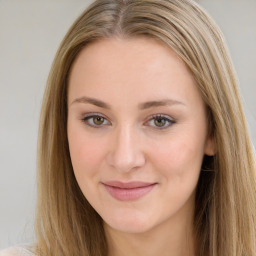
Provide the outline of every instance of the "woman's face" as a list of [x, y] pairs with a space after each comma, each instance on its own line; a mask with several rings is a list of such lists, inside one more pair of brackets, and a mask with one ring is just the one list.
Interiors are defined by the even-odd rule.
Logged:
[[185, 65], [170, 48], [152, 39], [147, 38], [125, 39], [112, 38], [95, 42], [85, 47], [74, 62], [69, 79], [68, 102], [68, 138], [72, 163], [76, 179], [84, 195], [92, 206], [103, 219], [107, 226], [120, 231], [137, 233], [148, 231], [160, 225], [166, 225], [171, 222], [184, 221], [193, 215], [195, 190], [200, 172], [201, 165], [204, 154], [212, 155], [214, 151], [212, 141], [207, 135], [207, 121], [206, 108], [191, 74]]

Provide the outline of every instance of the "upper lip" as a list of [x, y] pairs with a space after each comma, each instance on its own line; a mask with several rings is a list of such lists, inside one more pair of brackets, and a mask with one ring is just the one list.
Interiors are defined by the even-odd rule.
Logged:
[[129, 189], [135, 188], [139, 188], [148, 186], [156, 184], [156, 183], [149, 182], [135, 181], [128, 182], [114, 181], [106, 181], [108, 182], [103, 182], [104, 185], [120, 188]]

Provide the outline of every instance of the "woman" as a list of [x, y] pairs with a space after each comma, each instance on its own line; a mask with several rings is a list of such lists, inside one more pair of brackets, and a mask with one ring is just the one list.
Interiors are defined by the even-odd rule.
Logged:
[[44, 97], [41, 119], [38, 156], [38, 198], [36, 228], [37, 238], [35, 246], [31, 250], [37, 255], [109, 255], [167, 255], [252, 256], [256, 253], [255, 206], [255, 162], [243, 112], [234, 71], [220, 31], [213, 22], [197, 4], [189, 0], [98, 0], [93, 3], [77, 20], [66, 35], [58, 51], [52, 67]]

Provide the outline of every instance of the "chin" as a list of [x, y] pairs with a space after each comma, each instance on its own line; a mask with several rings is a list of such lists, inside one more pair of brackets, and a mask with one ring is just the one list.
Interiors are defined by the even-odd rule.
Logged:
[[112, 217], [107, 219], [102, 218], [105, 224], [106, 225], [112, 229], [122, 232], [127, 233], [143, 233], [149, 231], [153, 226], [154, 222], [145, 216], [141, 216], [141, 214], [140, 213], [136, 214], [135, 213], [131, 214], [127, 213], [126, 214], [112, 215]]

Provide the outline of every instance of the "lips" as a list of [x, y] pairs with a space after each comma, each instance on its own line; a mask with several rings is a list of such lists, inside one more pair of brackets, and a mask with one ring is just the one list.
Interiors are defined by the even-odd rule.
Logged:
[[118, 181], [107, 181], [109, 182], [104, 182], [103, 184], [110, 195], [114, 198], [121, 201], [129, 201], [136, 200], [144, 196], [150, 192], [156, 185], [158, 183], [151, 183], [138, 181], [130, 182], [126, 182], [126, 183]]

